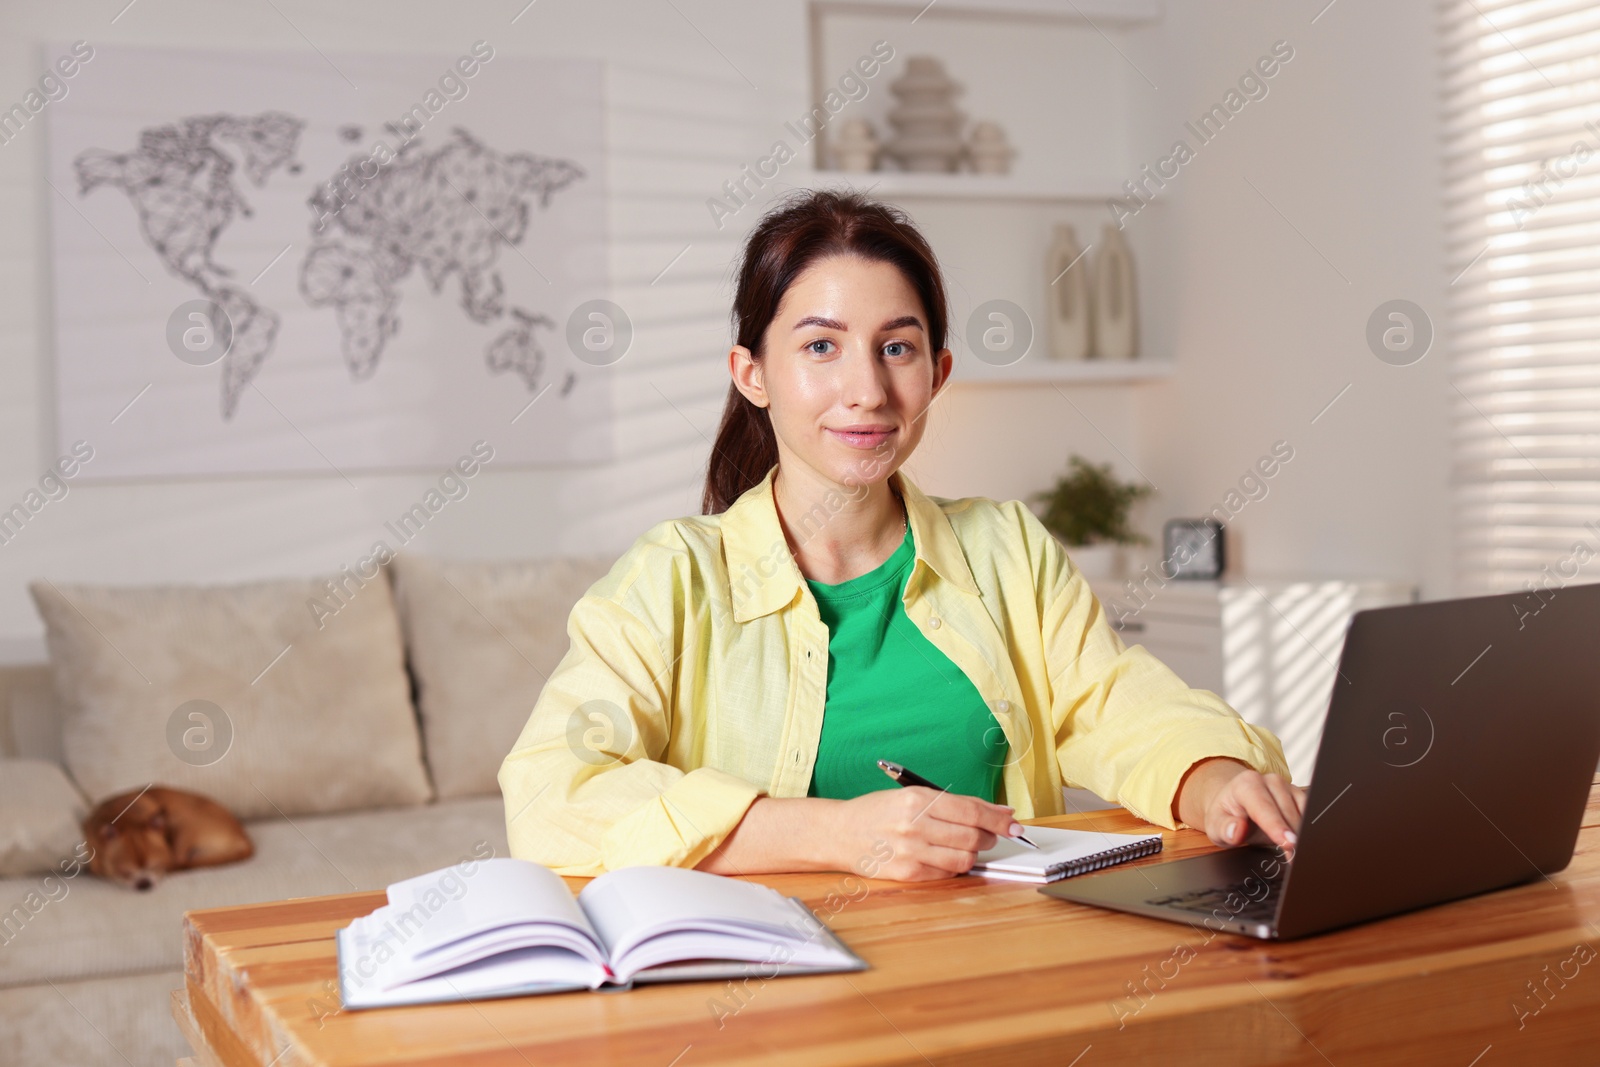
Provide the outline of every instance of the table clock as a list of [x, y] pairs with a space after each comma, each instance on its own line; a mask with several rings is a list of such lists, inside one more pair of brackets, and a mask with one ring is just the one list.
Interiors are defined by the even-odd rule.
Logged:
[[1226, 565], [1223, 525], [1213, 519], [1172, 519], [1165, 524], [1163, 534], [1163, 549], [1164, 571], [1174, 578], [1213, 580], [1220, 577]]

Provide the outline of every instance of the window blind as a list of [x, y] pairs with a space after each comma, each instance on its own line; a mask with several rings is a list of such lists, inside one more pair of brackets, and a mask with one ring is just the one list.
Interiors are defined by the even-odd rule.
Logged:
[[1444, 200], [1450, 299], [1445, 327], [1451, 361], [1456, 588], [1463, 595], [1600, 580], [1600, 110], [1600, 0], [1440, 0]]

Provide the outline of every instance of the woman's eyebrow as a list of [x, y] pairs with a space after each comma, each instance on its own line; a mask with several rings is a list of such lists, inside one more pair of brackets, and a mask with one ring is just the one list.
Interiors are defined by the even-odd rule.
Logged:
[[[806, 316], [795, 322], [793, 329], [798, 330], [807, 326], [819, 326], [824, 328], [845, 331], [848, 327], [840, 321], [820, 316]], [[919, 318], [913, 315], [906, 315], [887, 321], [880, 327], [880, 331], [886, 331], [909, 327], [924, 328]]]

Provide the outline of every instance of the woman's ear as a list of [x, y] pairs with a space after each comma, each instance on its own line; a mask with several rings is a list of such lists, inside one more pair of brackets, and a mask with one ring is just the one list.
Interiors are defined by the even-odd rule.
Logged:
[[729, 355], [729, 364], [730, 374], [735, 385], [744, 396], [758, 407], [767, 407], [770, 402], [763, 385], [761, 363], [755, 360], [750, 350], [743, 345], [736, 345], [731, 348]]
[[936, 353], [934, 359], [934, 380], [930, 398], [937, 395], [948, 381], [953, 369], [953, 355], [950, 349], [944, 347]]

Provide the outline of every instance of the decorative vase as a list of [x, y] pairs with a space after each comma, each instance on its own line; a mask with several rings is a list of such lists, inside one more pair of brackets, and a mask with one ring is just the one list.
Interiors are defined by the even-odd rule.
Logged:
[[839, 170], [847, 172], [869, 172], [876, 169], [880, 145], [877, 137], [870, 123], [864, 118], [854, 117], [842, 123], [833, 144], [835, 167]]
[[967, 155], [975, 172], [982, 174], [1008, 174], [1016, 151], [1009, 143], [1002, 127], [989, 119], [975, 123], [967, 144]]
[[1123, 546], [1116, 542], [1098, 542], [1090, 545], [1067, 545], [1066, 549], [1069, 559], [1087, 581], [1091, 583], [1109, 583], [1120, 579], [1123, 569]]
[[1082, 255], [1073, 227], [1066, 223], [1058, 223], [1046, 257], [1048, 323], [1051, 359], [1077, 361], [1089, 358], [1093, 349], [1093, 321], [1087, 263], [1079, 261]]
[[899, 102], [888, 112], [888, 120], [897, 133], [883, 148], [884, 153], [909, 172], [949, 172], [955, 170], [964, 152], [960, 128], [966, 116], [950, 102], [963, 88], [947, 75], [940, 60], [931, 56], [912, 56], [907, 59], [905, 73], [888, 86]]
[[1136, 290], [1131, 254], [1119, 227], [1106, 223], [1095, 262], [1093, 292], [1093, 330], [1094, 350], [1099, 358], [1109, 360], [1129, 360], [1136, 357], [1138, 351]]

